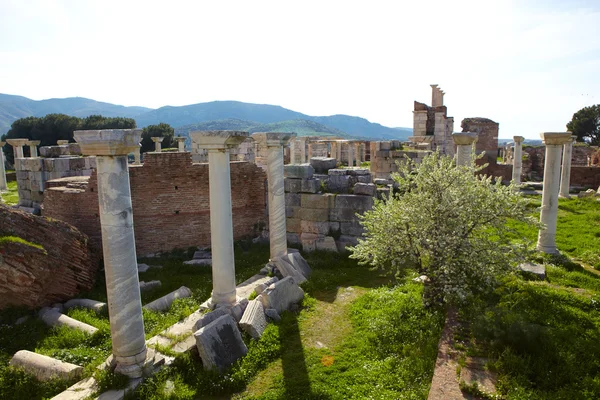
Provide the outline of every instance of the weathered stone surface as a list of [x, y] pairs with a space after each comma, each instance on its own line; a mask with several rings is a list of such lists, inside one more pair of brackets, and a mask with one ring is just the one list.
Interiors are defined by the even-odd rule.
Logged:
[[139, 285], [140, 287], [140, 291], [143, 292], [151, 290], [155, 288], [161, 287], [161, 281], [157, 280], [153, 280], [151, 281], [146, 282], [144, 281], [140, 281]]
[[370, 175], [370, 171], [368, 169], [362, 168], [352, 168], [347, 170], [348, 171], [347, 174], [353, 176], [363, 176]]
[[205, 369], [210, 370], [215, 369], [222, 372], [234, 363], [238, 359], [246, 355], [248, 350], [242, 339], [241, 335], [233, 318], [229, 315], [224, 315], [194, 333], [197, 347]]
[[271, 277], [271, 278], [264, 282], [258, 285], [256, 285], [254, 290], [257, 295], [260, 294], [267, 288], [272, 284], [278, 281], [279, 279], [276, 277]]
[[204, 267], [208, 267], [212, 266], [212, 259], [191, 259], [193, 260], [184, 261], [183, 264], [186, 265], [199, 266]]
[[352, 222], [340, 222], [340, 229], [341, 233], [345, 235], [358, 236], [362, 236], [364, 230], [362, 226], [358, 221], [359, 220], [356, 220]]
[[281, 318], [279, 314], [276, 309], [272, 308], [271, 308], [263, 310], [265, 311], [266, 318], [267, 316], [270, 320], [275, 321], [277, 322], [281, 320]]
[[193, 331], [196, 331], [201, 328], [209, 324], [219, 318], [225, 315], [230, 315], [228, 311], [224, 307], [219, 307], [214, 310], [203, 315], [198, 319], [194, 326]]
[[374, 196], [376, 193], [377, 188], [375, 184], [369, 183], [358, 183], [354, 185], [353, 192], [356, 195], [361, 195]]
[[198, 250], [194, 253], [193, 258], [194, 260], [205, 259], [212, 259], [212, 255], [210, 251], [204, 250]]
[[64, 303], [64, 309], [69, 310], [76, 307], [81, 308], [91, 309], [97, 312], [101, 311], [106, 307], [106, 303], [90, 299], [72, 299]]
[[14, 355], [9, 363], [10, 366], [22, 368], [27, 372], [33, 375], [40, 381], [46, 381], [55, 378], [70, 380], [79, 378], [83, 372], [83, 367], [65, 362], [46, 356], [25, 350], [21, 350]]
[[142, 263], [143, 264], [138, 264], [138, 272], [142, 272], [140, 273], [147, 272], [150, 268], [150, 266]]
[[349, 174], [347, 169], [331, 169], [327, 172], [330, 177], [335, 175], [342, 176]]
[[527, 263], [523, 263], [518, 266], [518, 267], [521, 271], [528, 272], [533, 274], [542, 280], [545, 280], [546, 276], [546, 270], [544, 265], [542, 264]]
[[327, 237], [319, 238], [317, 239], [315, 244], [317, 250], [330, 251], [334, 252], [338, 252], [336, 244], [334, 238], [330, 236], [325, 236]]
[[241, 329], [248, 333], [251, 337], [258, 339], [262, 336], [267, 324], [265, 316], [264, 309], [261, 302], [257, 300], [253, 300], [249, 302], [239, 323]]
[[353, 209], [347, 208], [331, 208], [329, 215], [329, 220], [333, 222], [339, 222], [337, 223], [356, 221], [357, 219], [357, 211]]
[[580, 191], [577, 196], [579, 198], [591, 197], [595, 196], [596, 192], [593, 189], [589, 189], [585, 191]]
[[306, 277], [299, 271], [294, 267], [286, 255], [282, 257], [277, 257], [271, 260], [271, 263], [275, 265], [283, 277], [291, 277], [299, 284], [306, 281]]
[[342, 194], [335, 197], [335, 208], [347, 208], [358, 211], [363, 211], [370, 210], [373, 205], [373, 198], [365, 196], [347, 195]]
[[321, 191], [321, 181], [318, 179], [313, 179], [302, 179], [301, 188], [300, 192], [303, 193], [317, 193]]
[[52, 400], [83, 400], [88, 398], [92, 396], [97, 390], [98, 386], [96, 381], [93, 377], [89, 377], [74, 384], [64, 391], [52, 398]]
[[70, 328], [79, 330], [87, 333], [91, 335], [95, 333], [98, 329], [92, 326], [76, 320], [68, 316], [63, 314], [52, 308], [45, 307], [40, 310], [38, 314], [41, 320], [45, 323], [50, 326], [66, 326]]
[[300, 236], [300, 242], [304, 251], [309, 252], [316, 250], [316, 240], [320, 237], [316, 234], [310, 233], [302, 233]]
[[329, 209], [322, 208], [318, 209], [312, 208], [303, 208], [298, 209], [298, 217], [303, 220], [310, 221], [318, 221], [325, 222], [329, 220]]
[[301, 194], [301, 205], [303, 208], [318, 209], [327, 209], [333, 206], [334, 202], [335, 196], [328, 194]]
[[359, 183], [372, 183], [372, 175], [368, 174], [370, 175], [363, 175], [357, 176], [357, 178]]
[[311, 165], [307, 164], [289, 164], [284, 166], [284, 176], [287, 178], [302, 178], [307, 179], [312, 178], [314, 173], [314, 169]]
[[236, 322], [240, 321], [249, 302], [248, 298], [243, 298], [238, 301], [228, 310], [229, 314], [233, 317]]
[[348, 193], [349, 190], [351, 177], [348, 175], [330, 175], [327, 185], [328, 191], [336, 193]]
[[335, 169], [337, 165], [337, 161], [335, 158], [323, 157], [313, 157], [309, 160], [311, 165], [317, 173], [327, 173], [330, 169]]
[[5, 241], [0, 246], [0, 310], [9, 306], [21, 306], [29, 308], [36, 308], [67, 300], [77, 296], [80, 291], [90, 290], [94, 284], [98, 265], [98, 258], [88, 245], [88, 237], [66, 223], [37, 216], [0, 205], [0, 231], [4, 235], [16, 236], [43, 248], [17, 242]]
[[301, 189], [302, 185], [302, 179], [296, 178], [284, 178], [284, 191], [287, 193], [299, 193]]
[[286, 208], [289, 207], [300, 207], [301, 203], [301, 195], [297, 193], [286, 193], [285, 198], [285, 204]]
[[152, 302], [145, 305], [144, 308], [155, 311], [163, 311], [169, 309], [171, 305], [175, 299], [180, 298], [191, 297], [192, 293], [190, 289], [184, 286]]
[[303, 299], [304, 295], [303, 291], [294, 280], [292, 277], [286, 277], [272, 285], [257, 297], [261, 302], [265, 309], [274, 308], [279, 313], [289, 309], [291, 305], [299, 302]]
[[302, 220], [300, 226], [300, 231], [302, 232], [319, 234], [326, 235], [330, 232], [330, 223], [327, 221], [323, 222], [315, 221], [306, 221]]
[[307, 262], [298, 251], [291, 253], [289, 251], [286, 257], [295, 269], [301, 273], [305, 278], [309, 279], [312, 273], [310, 267]]

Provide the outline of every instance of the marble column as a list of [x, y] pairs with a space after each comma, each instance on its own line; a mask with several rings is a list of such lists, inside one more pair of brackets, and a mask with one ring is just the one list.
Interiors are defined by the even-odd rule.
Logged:
[[553, 254], [558, 253], [555, 241], [556, 231], [560, 177], [561, 161], [561, 153], [564, 144], [571, 140], [571, 132], [562, 132], [554, 133], [547, 132], [540, 134], [546, 147], [545, 156], [543, 188], [541, 213], [540, 218], [540, 222], [545, 225], [539, 232], [537, 245], [537, 249], [545, 253]]
[[515, 183], [519, 184], [521, 183], [522, 167], [522, 144], [525, 138], [521, 136], [513, 136], [514, 144], [514, 155], [513, 162], [512, 179]]
[[310, 160], [313, 156], [313, 144], [309, 142], [308, 143], [307, 145], [308, 149], [308, 153], [307, 162], [311, 163], [310, 162]]
[[3, 191], [8, 190], [5, 169], [5, 160], [4, 156], [3, 147], [4, 146], [6, 142], [0, 142], [0, 190]]
[[134, 156], [134, 165], [141, 165], [141, 145], [140, 143], [134, 151], [133, 150]]
[[155, 145], [155, 152], [161, 152], [161, 144], [164, 139], [164, 137], [153, 137], [151, 138]]
[[284, 179], [283, 156], [283, 148], [291, 138], [295, 137], [296, 133], [255, 133], [251, 136], [263, 146], [267, 146], [268, 154], [267, 168], [268, 190], [269, 226], [270, 250], [270, 258], [273, 259], [287, 254], [287, 240]]
[[142, 129], [117, 129], [113, 130], [97, 130], [75, 131], [74, 136], [84, 155], [96, 156], [98, 194], [107, 296], [114, 361], [116, 365], [115, 371], [133, 378], [141, 377], [148, 361], [145, 341], [135, 244], [129, 175], [128, 170], [127, 155], [136, 149], [141, 139]]
[[23, 158], [23, 146], [24, 146], [30, 141], [27, 139], [22, 139], [18, 138], [20, 139], [7, 139], [6, 142], [12, 146], [13, 146], [14, 156], [15, 161], [18, 158]]
[[454, 142], [457, 147], [456, 156], [456, 166], [466, 166], [470, 165], [471, 161], [472, 153], [473, 149], [473, 145], [476, 141], [478, 136], [477, 133], [469, 132], [461, 132], [457, 133], [453, 133], [452, 136]]
[[572, 157], [572, 148], [577, 136], [571, 136], [571, 140], [564, 144], [563, 148], [562, 167], [561, 176], [559, 196], [563, 198], [570, 198], [569, 192], [570, 186], [571, 163]]
[[30, 157], [32, 158], [36, 158], [38, 157], [37, 146], [41, 144], [41, 141], [37, 140], [39, 141], [28, 141], [27, 144], [29, 146], [30, 152]]
[[213, 307], [221, 305], [231, 307], [236, 301], [235, 267], [234, 262], [232, 210], [229, 152], [231, 148], [238, 146], [248, 137], [248, 132], [230, 131], [193, 131], [189, 135], [199, 148], [208, 150], [209, 174], [209, 192], [213, 284], [212, 303]]
[[336, 158], [337, 160], [337, 143], [338, 142], [334, 141], [332, 143], [331, 141], [331, 146], [330, 157], [332, 158]]
[[295, 164], [296, 159], [295, 156], [296, 143], [296, 139], [292, 139], [290, 142], [290, 164]]
[[342, 147], [343, 141], [337, 141], [336, 144], [336, 158], [339, 164], [340, 163], [342, 162]]
[[348, 163], [348, 167], [350, 167], [354, 166], [354, 142], [348, 141], [347, 144]]
[[185, 144], [186, 138], [184, 137], [175, 137], [176, 142], [177, 140], [178, 147], [178, 151], [181, 152], [185, 152]]
[[360, 142], [356, 142], [355, 145], [355, 152], [356, 166], [359, 167], [361, 163], [361, 144]]
[[306, 159], [306, 138], [300, 138], [299, 141], [301, 153], [301, 164], [303, 164], [307, 162]]

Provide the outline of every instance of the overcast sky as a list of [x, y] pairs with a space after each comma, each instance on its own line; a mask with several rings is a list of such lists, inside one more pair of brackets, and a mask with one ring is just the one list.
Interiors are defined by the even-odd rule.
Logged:
[[488, 117], [500, 123], [500, 137], [524, 136], [537, 139], [541, 131], [564, 131], [573, 113], [585, 106], [600, 103], [600, 0], [500, 1], [325, 1], [230, 1], [32, 0], [0, 0], [0, 92], [25, 96], [36, 100], [79, 96], [117, 104], [153, 107], [183, 105], [216, 100], [231, 100], [278, 105], [311, 115], [349, 114], [388, 126], [412, 127], [413, 100], [431, 104], [431, 83], [438, 83], [444, 92], [449, 116], [455, 116], [455, 131], [460, 131], [460, 121], [466, 117]]

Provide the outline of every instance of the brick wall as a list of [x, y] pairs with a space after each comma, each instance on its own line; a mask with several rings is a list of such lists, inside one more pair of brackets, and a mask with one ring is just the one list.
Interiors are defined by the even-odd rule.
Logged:
[[[180, 248], [195, 246], [210, 246], [210, 221], [208, 164], [192, 164], [190, 153], [184, 152], [171, 153], [145, 153], [144, 166], [130, 166], [129, 169], [137, 253], [141, 255]], [[95, 171], [84, 188], [78, 187], [73, 183], [51, 182], [46, 194], [43, 206], [43, 214], [70, 223], [89, 235], [97, 243], [101, 243], [98, 211], [97, 184]], [[245, 162], [230, 162], [231, 178], [234, 238], [237, 239], [258, 234], [255, 227], [266, 222], [265, 173], [256, 165]]]
[[498, 140], [499, 124], [487, 118], [466, 118], [462, 120], [461, 125], [463, 132], [474, 132], [478, 133], [478, 139], [476, 143], [476, 149], [477, 155], [485, 151], [486, 153], [496, 157], [498, 148]]

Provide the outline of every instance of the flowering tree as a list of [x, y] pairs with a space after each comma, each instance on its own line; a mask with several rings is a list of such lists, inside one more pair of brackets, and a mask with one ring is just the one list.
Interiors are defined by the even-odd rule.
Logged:
[[470, 294], [491, 288], [498, 277], [513, 270], [519, 260], [524, 258], [527, 245], [512, 243], [507, 234], [510, 228], [506, 221], [513, 219], [532, 224], [537, 224], [527, 210], [528, 200], [522, 197], [513, 183], [508, 186], [501, 185], [501, 180], [476, 174], [482, 167], [476, 167], [474, 158], [470, 165], [456, 167], [452, 158], [433, 153], [418, 164], [408, 160], [399, 164], [399, 172], [392, 177], [398, 186], [398, 192], [381, 201], [376, 201], [373, 209], [360, 217], [365, 231], [364, 237], [352, 250], [351, 257], [382, 269], [397, 273], [404, 269], [411, 268], [428, 277], [424, 298], [425, 302], [453, 303], [465, 300]]

